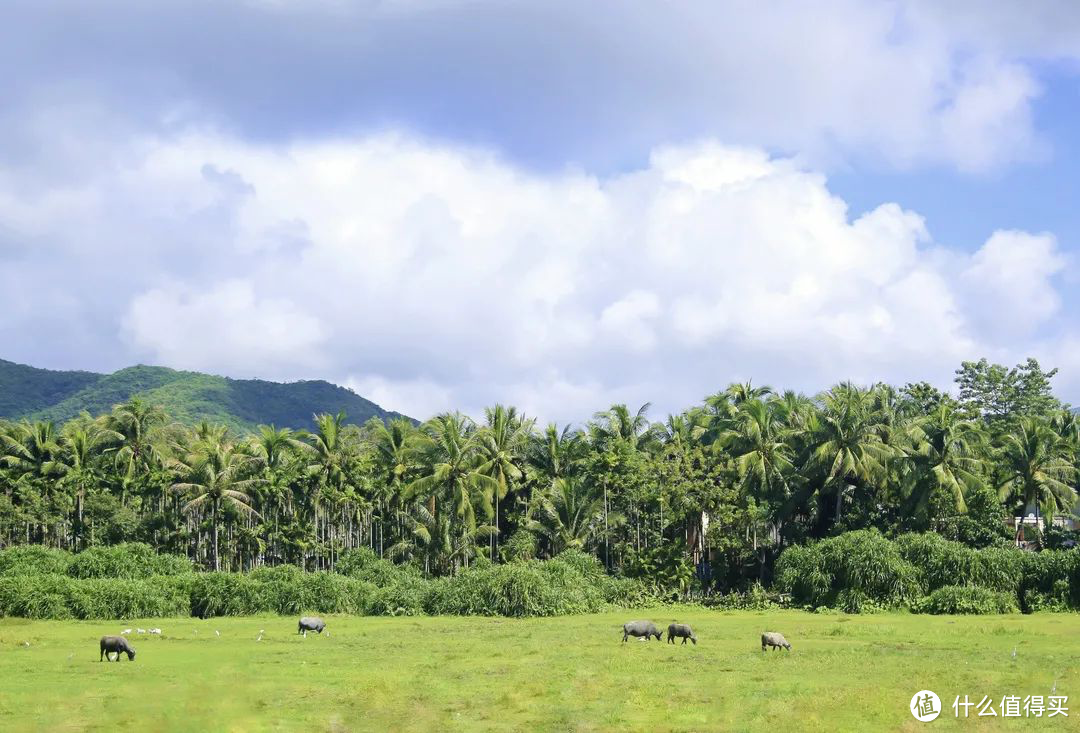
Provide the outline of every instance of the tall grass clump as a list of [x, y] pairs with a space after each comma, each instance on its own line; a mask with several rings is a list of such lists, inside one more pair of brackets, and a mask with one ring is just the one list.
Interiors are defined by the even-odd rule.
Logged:
[[0, 576], [0, 616], [22, 617], [32, 619], [49, 619], [66, 620], [75, 617], [71, 609], [72, 585], [75, 581], [64, 575], [55, 574], [35, 575], [11, 575]]
[[76, 578], [101, 578], [134, 579], [188, 574], [195, 571], [191, 562], [187, 557], [158, 553], [146, 543], [124, 543], [116, 545], [96, 547], [84, 550], [73, 557], [67, 573]]
[[776, 578], [779, 591], [789, 593], [797, 603], [813, 607], [828, 606], [855, 613], [906, 606], [923, 592], [922, 578], [914, 566], [902, 557], [896, 545], [874, 530], [858, 530], [827, 539], [811, 545], [787, 548], [777, 562]]
[[941, 586], [913, 604], [912, 611], [917, 613], [936, 614], [992, 614], [1013, 613], [1019, 610], [1015, 593], [995, 591], [987, 588], [967, 585]]
[[32, 576], [54, 574], [66, 574], [72, 561], [72, 554], [62, 550], [48, 548], [38, 545], [20, 545], [0, 550], [0, 576], [19, 575], [27, 575]]
[[1080, 609], [1080, 550], [1048, 550], [1037, 553], [1023, 553], [1023, 576], [1021, 586], [1021, 596], [1022, 606], [1025, 611], [1063, 611]]

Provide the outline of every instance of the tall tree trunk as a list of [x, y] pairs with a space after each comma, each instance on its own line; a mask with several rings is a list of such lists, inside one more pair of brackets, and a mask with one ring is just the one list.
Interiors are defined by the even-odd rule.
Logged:
[[212, 513], [213, 553], [214, 571], [220, 571], [219, 545], [218, 516], [218, 501], [214, 500], [212, 507]]

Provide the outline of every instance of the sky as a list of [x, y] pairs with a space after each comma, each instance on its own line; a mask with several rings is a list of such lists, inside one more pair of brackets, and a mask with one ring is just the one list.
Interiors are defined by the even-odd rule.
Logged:
[[1065, 401], [1080, 403], [1080, 211], [1080, 4], [1066, 0], [1019, 3], [1001, 0], [611, 2], [448, 0], [102, 0], [7, 0], [0, 16], [0, 358], [49, 368], [112, 371], [138, 362], [274, 381], [323, 378], [419, 419], [453, 408], [478, 416], [487, 404], [509, 403], [542, 420], [580, 421], [616, 402], [651, 403], [654, 419], [686, 408], [738, 380], [814, 393], [839, 381], [949, 384], [961, 361], [982, 357], [1012, 365], [1030, 356], [1060, 370], [1054, 386]]

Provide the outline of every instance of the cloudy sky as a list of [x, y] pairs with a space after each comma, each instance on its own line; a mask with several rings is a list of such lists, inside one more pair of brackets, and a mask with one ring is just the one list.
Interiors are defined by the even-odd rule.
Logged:
[[6, 1], [0, 17], [0, 358], [47, 367], [109, 371], [138, 362], [279, 381], [323, 377], [415, 417], [508, 401], [543, 419], [580, 420], [616, 401], [654, 403], [654, 417], [684, 408], [737, 379], [815, 392], [841, 379], [949, 382], [960, 361], [982, 357], [1013, 364], [1031, 354], [1060, 369], [1058, 393], [1080, 403], [1080, 212], [1080, 5], [1068, 0], [1021, 3], [993, 0], [656, 2], [464, 0]]

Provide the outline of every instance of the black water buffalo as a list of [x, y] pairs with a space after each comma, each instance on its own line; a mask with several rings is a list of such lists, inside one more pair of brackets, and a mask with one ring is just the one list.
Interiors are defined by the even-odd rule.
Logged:
[[130, 661], [134, 660], [136, 652], [130, 645], [127, 639], [121, 636], [105, 636], [100, 639], [100, 652], [99, 661], [106, 659], [112, 660], [109, 655], [115, 653], [116, 657], [115, 661], [119, 662], [121, 653], [126, 653]]
[[299, 619], [298, 628], [298, 634], [302, 634], [306, 637], [307, 631], [315, 631], [321, 634], [325, 628], [325, 623], [320, 617], [303, 617]]
[[689, 625], [685, 624], [671, 623], [668, 628], [668, 642], [674, 645], [674, 639], [678, 637], [682, 637], [682, 644], [685, 644], [688, 638], [696, 645], [696, 636]]
[[654, 636], [657, 640], [661, 640], [662, 635], [658, 628], [650, 621], [632, 621], [623, 625], [624, 636], [623, 641], [625, 643], [629, 636], [642, 637], [647, 641]]

